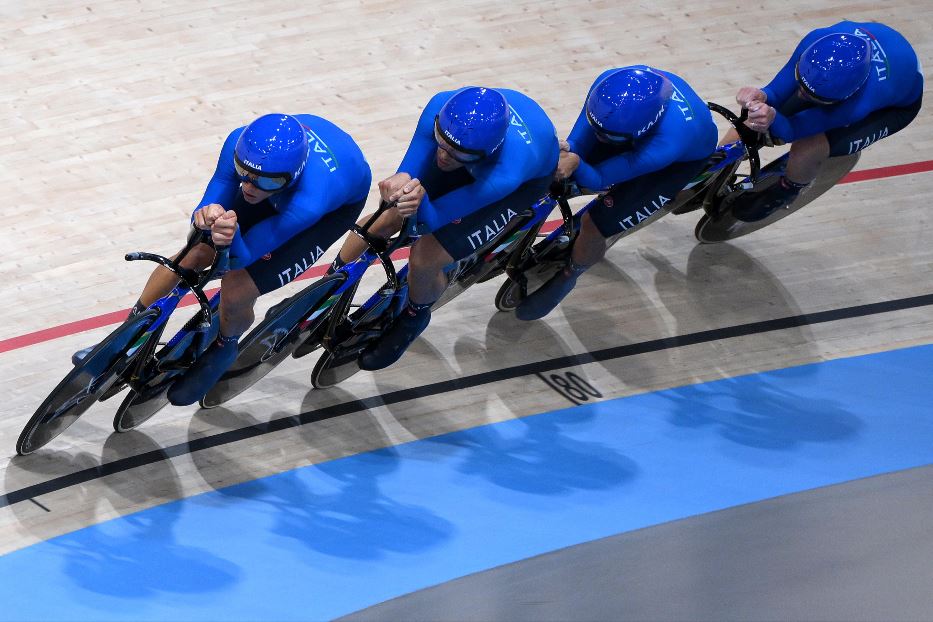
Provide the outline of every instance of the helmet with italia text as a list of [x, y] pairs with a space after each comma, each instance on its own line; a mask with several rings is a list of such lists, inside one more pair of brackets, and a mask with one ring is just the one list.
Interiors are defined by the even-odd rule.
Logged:
[[649, 68], [628, 67], [617, 70], [599, 81], [589, 93], [585, 106], [587, 120], [599, 138], [605, 142], [624, 144], [629, 143], [650, 131], [660, 119], [673, 92], [673, 86], [669, 78]]
[[303, 171], [309, 155], [309, 142], [306, 130], [295, 117], [283, 114], [267, 114], [257, 119], [244, 128], [237, 141], [234, 152], [234, 164], [237, 174], [242, 181], [251, 183], [261, 190], [272, 192], [283, 190], [295, 184]]
[[823, 104], [837, 103], [848, 98], [858, 91], [867, 80], [871, 70], [871, 45], [867, 40], [852, 34], [834, 33], [820, 38], [808, 47], [801, 55], [796, 66], [796, 76], [799, 85], [810, 99]]
[[435, 133], [437, 139], [461, 154], [460, 161], [478, 160], [493, 154], [499, 149], [504, 141], [510, 123], [510, 112], [508, 104], [503, 94], [495, 89], [476, 87], [466, 87], [455, 93], [442, 107], [435, 120]]

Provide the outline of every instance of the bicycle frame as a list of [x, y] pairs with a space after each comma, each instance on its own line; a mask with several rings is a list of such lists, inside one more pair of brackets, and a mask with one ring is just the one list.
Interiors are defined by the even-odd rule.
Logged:
[[[180, 282], [167, 294], [150, 305], [147, 310], [153, 309], [159, 311], [153, 322], [133, 345], [127, 351], [126, 357], [130, 357], [137, 353], [141, 347], [151, 343], [148, 356], [141, 356], [124, 374], [123, 380], [134, 390], [141, 391], [143, 387], [139, 382], [140, 378], [154, 351], [158, 345], [157, 340], [169, 319], [183, 298], [190, 292], [195, 296], [201, 308], [200, 321], [193, 327], [188, 323], [172, 337], [163, 349], [167, 351], [172, 348], [194, 331], [204, 335], [210, 330], [212, 313], [219, 306], [220, 292], [215, 293], [209, 301], [202, 289], [212, 279], [223, 274], [219, 267], [226, 262], [227, 247], [216, 248], [218, 256], [209, 269], [201, 273], [179, 266], [180, 262], [196, 245], [209, 239], [209, 233], [196, 229], [191, 232], [184, 248], [174, 260], [150, 253], [140, 252], [129, 253], [124, 257], [128, 261], [146, 260], [155, 262], [170, 270], [180, 277]], [[158, 372], [163, 370], [157, 366]]]
[[226, 263], [226, 247], [216, 248], [216, 258], [209, 269], [198, 272], [181, 267], [178, 263], [203, 239], [203, 233], [193, 230], [184, 249], [175, 260], [147, 253], [132, 253], [125, 255], [128, 261], [144, 259], [159, 263], [177, 275], [181, 281], [172, 291], [139, 314], [131, 316], [100, 342], [70, 371], [45, 399], [27, 423], [17, 441], [17, 453], [24, 455], [32, 452], [50, 442], [74, 423], [94, 401], [106, 400], [130, 385], [138, 392], [152, 376], [147, 376], [146, 372], [154, 370], [161, 374], [159, 356], [152, 356], [168, 318], [186, 293], [193, 291], [202, 309], [173, 340], [174, 345], [194, 331], [206, 332], [205, 327], [210, 328], [211, 313], [219, 301], [218, 295], [209, 302], [203, 292], [203, 286], [217, 273], [219, 265]]
[[[330, 352], [335, 331], [342, 320], [346, 309], [352, 302], [352, 298], [363, 276], [372, 264], [378, 261], [386, 274], [387, 281], [393, 295], [400, 289], [407, 273], [407, 266], [397, 273], [390, 257], [394, 251], [410, 243], [417, 238], [417, 224], [411, 219], [406, 219], [399, 235], [392, 239], [384, 240], [369, 234], [369, 229], [378, 218], [396, 204], [383, 202], [363, 226], [356, 225], [350, 230], [367, 244], [367, 248], [359, 258], [343, 265], [334, 272], [339, 276], [343, 275], [343, 281], [324, 303], [303, 322], [301, 328], [305, 329], [324, 313], [330, 310], [343, 299], [344, 304], [339, 313], [332, 313], [325, 328], [322, 346]], [[364, 314], [385, 298], [377, 294], [369, 298], [360, 308], [360, 312]]]
[[[747, 110], [743, 110], [740, 117], [718, 104], [708, 103], [709, 108], [727, 119], [739, 134], [740, 140], [717, 147], [702, 171], [691, 180], [663, 210], [659, 210], [650, 218], [658, 218], [665, 214], [700, 201], [707, 212], [712, 212], [713, 201], [733, 180], [733, 174], [740, 163], [745, 160], [750, 161], [751, 175], [740, 184], [747, 184], [759, 176], [760, 162], [758, 151], [759, 135], [745, 126], [744, 122], [747, 117]], [[548, 264], [559, 265], [570, 251], [578, 234], [582, 217], [602, 198], [601, 192], [574, 213], [567, 200], [583, 193], [571, 182], [566, 181], [553, 185], [549, 194], [551, 198], [560, 208], [562, 223], [535, 245], [533, 236], [529, 234], [515, 250], [506, 267], [507, 278], [518, 287], [518, 300], [528, 296], [529, 279], [527, 274], [537, 266]], [[632, 227], [608, 239], [606, 244], [610, 246], [637, 229]], [[507, 290], [504, 284], [497, 296], [497, 307], [501, 310], [508, 310], [499, 304]]]
[[[533, 205], [509, 221], [498, 235], [470, 255], [454, 262], [443, 268], [448, 278], [448, 287], [435, 304], [434, 309], [441, 307], [452, 298], [448, 296], [451, 287], [466, 282], [464, 289], [476, 282], [484, 282], [502, 273], [495, 269], [473, 281], [463, 277], [468, 274], [478, 266], [491, 264], [504, 255], [511, 257], [523, 253], [535, 238], [536, 234], [557, 203], [552, 194], [547, 194]], [[364, 314], [381, 302], [385, 298], [378, 293], [363, 303], [362, 310]], [[407, 281], [408, 266], [406, 265], [398, 273], [399, 286], [394, 289], [404, 291]]]

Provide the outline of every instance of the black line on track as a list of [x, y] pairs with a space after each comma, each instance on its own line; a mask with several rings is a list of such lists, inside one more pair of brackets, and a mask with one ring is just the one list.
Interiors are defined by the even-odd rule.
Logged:
[[51, 512], [51, 510], [33, 498], [30, 498], [29, 501], [30, 501], [39, 507], [47, 512]]
[[[229, 431], [106, 463], [19, 489], [0, 496], [0, 508], [6, 506], [107, 476], [175, 457], [256, 437], [368, 409], [470, 388], [505, 380], [566, 368], [725, 339], [915, 308], [933, 305], [933, 293], [917, 296], [725, 327], [550, 359], [390, 392], [372, 397], [337, 404], [247, 427]], [[29, 458], [13, 458], [15, 462]]]

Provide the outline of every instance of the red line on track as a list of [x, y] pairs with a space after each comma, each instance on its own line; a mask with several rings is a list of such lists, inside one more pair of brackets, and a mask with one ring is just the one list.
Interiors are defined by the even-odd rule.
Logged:
[[839, 183], [849, 183], [865, 181], [925, 172], [933, 171], [933, 161], [923, 161], [914, 163], [854, 171], [845, 176]]
[[[0, 354], [44, 342], [121, 322], [126, 316], [129, 310], [125, 309], [57, 326], [10, 338], [0, 341]], [[852, 183], [886, 178], [933, 171], [933, 160], [850, 172], [839, 183]], [[296, 281], [320, 276], [326, 272], [328, 266], [316, 266], [305, 272]], [[548, 232], [559, 226], [560, 221], [555, 220], [545, 224], [541, 231]], [[408, 249], [401, 249], [393, 254], [393, 259], [404, 259], [408, 257]], [[189, 306], [197, 303], [192, 295], [184, 298], [179, 306]], [[206, 291], [209, 297], [215, 290]]]

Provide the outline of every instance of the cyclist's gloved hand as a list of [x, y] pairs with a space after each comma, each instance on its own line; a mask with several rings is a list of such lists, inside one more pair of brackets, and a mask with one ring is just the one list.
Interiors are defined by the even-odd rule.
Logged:
[[572, 152], [561, 150], [559, 154], [559, 160], [554, 175], [555, 180], [560, 181], [570, 178], [580, 165], [580, 156]]
[[396, 199], [393, 198], [404, 185], [411, 180], [411, 176], [407, 173], [403, 172], [399, 172], [379, 182], [378, 186], [380, 193], [381, 200], [387, 203], [391, 202]]
[[766, 132], [773, 122], [776, 115], [776, 110], [772, 107], [762, 102], [754, 101], [748, 107], [748, 116], [744, 125], [757, 132], [762, 133]]
[[224, 214], [226, 210], [220, 204], [209, 204], [202, 207], [195, 211], [193, 215], [192, 222], [197, 229], [207, 230], [211, 229], [216, 219]]
[[767, 99], [767, 95], [759, 88], [751, 86], [746, 86], [739, 89], [736, 96], [736, 102], [743, 108], [750, 108], [751, 105], [756, 102], [761, 103], [766, 103]]
[[410, 217], [417, 213], [419, 207], [426, 192], [418, 179], [415, 178], [402, 185], [392, 196], [390, 200], [396, 202], [396, 207], [400, 215], [405, 218]]
[[213, 241], [216, 246], [228, 246], [232, 243], [237, 227], [237, 217], [235, 212], [231, 210], [225, 212], [216, 219], [210, 227]]

